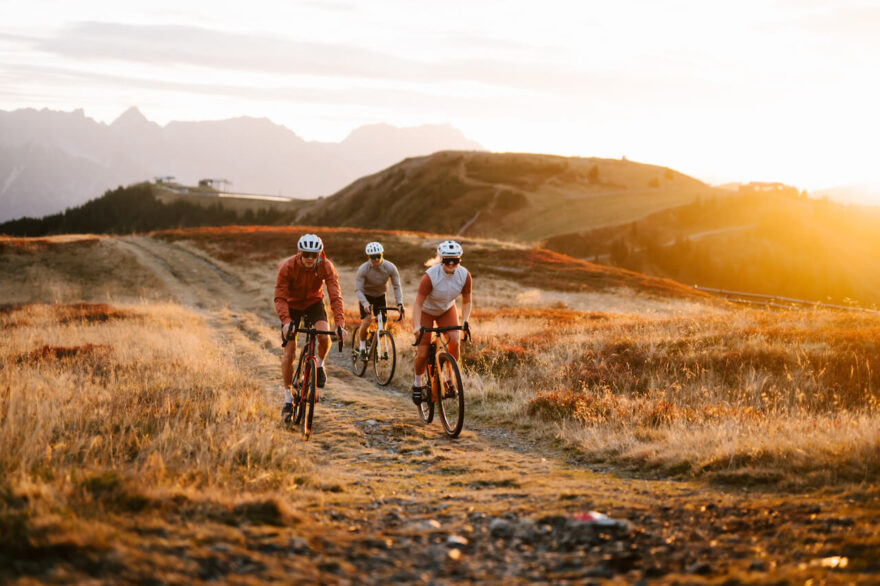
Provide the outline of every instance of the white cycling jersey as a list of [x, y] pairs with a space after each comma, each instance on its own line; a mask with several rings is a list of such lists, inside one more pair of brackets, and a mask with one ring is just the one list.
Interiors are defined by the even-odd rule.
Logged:
[[459, 265], [453, 274], [447, 274], [444, 270], [442, 264], [437, 264], [425, 272], [431, 281], [432, 289], [426, 297], [421, 309], [430, 315], [441, 315], [454, 306], [456, 298], [461, 295], [469, 276], [468, 270]]

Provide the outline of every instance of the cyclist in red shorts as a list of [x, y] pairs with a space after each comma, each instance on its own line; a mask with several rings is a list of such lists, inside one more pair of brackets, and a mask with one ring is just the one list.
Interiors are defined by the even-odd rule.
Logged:
[[[448, 240], [439, 244], [436, 250], [441, 262], [426, 271], [420, 282], [412, 313], [413, 330], [417, 339], [420, 327], [440, 327], [455, 326], [459, 324], [455, 300], [461, 294], [463, 323], [466, 328], [472, 305], [472, 278], [468, 270], [461, 266], [462, 246], [454, 241]], [[430, 390], [424, 386], [423, 377], [426, 367], [430, 340], [430, 336], [424, 335], [418, 347], [414, 362], [414, 380], [412, 388], [412, 399], [416, 405], [430, 397]], [[456, 360], [460, 360], [460, 331], [451, 331], [445, 334], [450, 352]]]
[[[282, 334], [285, 338], [296, 328], [301, 318], [307, 323], [319, 330], [330, 330], [323, 302], [323, 288], [326, 284], [338, 336], [343, 340], [345, 333], [344, 324], [343, 301], [340, 290], [337, 271], [332, 263], [325, 255], [321, 239], [313, 234], [305, 234], [299, 240], [297, 245], [299, 253], [280, 263], [274, 293], [274, 304], [282, 325]], [[282, 422], [288, 425], [293, 413], [291, 388], [293, 373], [293, 361], [296, 355], [296, 342], [294, 337], [284, 348], [281, 367], [282, 371], [284, 401], [282, 411]], [[317, 335], [317, 364], [316, 383], [318, 387], [324, 387], [326, 379], [323, 363], [332, 345], [328, 335]]]

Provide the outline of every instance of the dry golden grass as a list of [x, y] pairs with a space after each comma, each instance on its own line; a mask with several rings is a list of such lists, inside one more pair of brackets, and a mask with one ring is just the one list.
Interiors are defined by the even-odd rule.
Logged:
[[68, 303], [81, 301], [102, 302], [121, 299], [136, 300], [143, 298], [169, 300], [171, 296], [165, 284], [141, 264], [134, 255], [123, 247], [118, 238], [83, 235], [64, 235], [42, 238], [16, 238], [0, 237], [0, 299], [4, 303], [24, 303], [45, 302]]
[[[413, 232], [306, 226], [274, 227], [246, 226], [213, 227], [158, 231], [152, 234], [156, 238], [171, 242], [186, 241], [229, 265], [246, 266], [266, 261], [277, 262], [295, 253], [295, 242], [302, 233], [315, 232], [323, 239], [327, 255], [337, 266], [358, 265], [364, 262], [364, 245], [371, 240], [383, 241], [387, 258], [396, 264], [402, 273], [413, 272], [420, 275], [425, 269], [425, 261], [434, 256], [434, 247], [444, 236]], [[645, 295], [665, 299], [684, 299], [713, 304], [713, 298], [674, 281], [650, 277], [629, 271], [586, 262], [544, 249], [535, 249], [483, 239], [459, 238], [465, 248], [464, 263], [476, 278], [514, 282], [521, 286], [555, 291], [580, 293], [627, 288]]]
[[464, 361], [468, 368], [469, 413], [487, 421], [500, 419], [538, 429], [549, 424], [564, 442], [592, 460], [623, 463], [645, 470], [742, 482], [769, 482], [791, 486], [818, 486], [838, 482], [872, 482], [880, 471], [880, 351], [880, 319], [869, 315], [825, 312], [773, 313], [743, 311], [702, 316], [655, 318], [544, 310], [479, 311], [473, 316], [478, 342], [466, 347]]
[[37, 552], [60, 547], [106, 548], [119, 519], [137, 514], [146, 523], [157, 514], [224, 523], [251, 519], [272, 525], [290, 520], [280, 497], [308, 480], [312, 466], [294, 452], [294, 444], [275, 425], [277, 405], [246, 369], [235, 364], [237, 359], [198, 316], [173, 305], [114, 306], [82, 304], [4, 306], [0, 312], [3, 334], [0, 351], [0, 556], [20, 551]]

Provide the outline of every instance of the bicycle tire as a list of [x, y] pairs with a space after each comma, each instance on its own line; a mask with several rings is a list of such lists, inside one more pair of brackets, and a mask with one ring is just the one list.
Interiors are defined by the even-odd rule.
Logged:
[[303, 435], [304, 439], [308, 440], [311, 433], [314, 413], [316, 396], [316, 378], [317, 368], [315, 358], [309, 358], [306, 364], [306, 370], [304, 383], [306, 391], [306, 399], [304, 402], [304, 410], [305, 412], [303, 426]]
[[305, 360], [305, 348], [302, 348], [300, 354], [297, 367], [293, 378], [292, 391], [294, 398], [294, 412], [292, 422], [293, 425], [297, 425], [302, 421], [304, 410], [304, 403], [302, 399], [304, 395], [302, 391], [302, 375], [305, 373], [303, 369]]
[[[359, 352], [360, 334], [359, 336], [360, 327], [354, 329], [350, 345], [352, 369], [357, 376], [363, 376], [366, 370], [368, 361], [360, 360]], [[370, 336], [368, 336], [367, 345], [368, 349], [371, 342]]]
[[[433, 421], [434, 413], [434, 402], [429, 400], [429, 401], [420, 403], [416, 406], [421, 420], [428, 425]], [[430, 367], [427, 371], [429, 382], [433, 381], [433, 378]]]
[[440, 383], [438, 393], [438, 399], [441, 422], [447, 435], [451, 438], [457, 438], [463, 427], [465, 409], [460, 370], [453, 356], [448, 353], [442, 353], [439, 357], [438, 366]]
[[[387, 386], [393, 378], [396, 366], [396, 348], [394, 339], [391, 333], [387, 331], [378, 332], [378, 334], [372, 354], [373, 368], [377, 383], [381, 386]], [[383, 339], [386, 343], [387, 347], [387, 352], [380, 356], [380, 349], [383, 345]]]

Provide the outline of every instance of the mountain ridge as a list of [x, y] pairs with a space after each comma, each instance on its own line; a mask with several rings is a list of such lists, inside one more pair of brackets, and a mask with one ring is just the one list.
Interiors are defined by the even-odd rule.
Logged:
[[131, 107], [109, 124], [90, 119], [81, 108], [68, 112], [30, 108], [0, 112], [0, 221], [23, 216], [43, 216], [83, 203], [104, 190], [162, 175], [176, 176], [183, 183], [194, 184], [203, 177], [220, 177], [230, 180], [237, 190], [299, 198], [313, 198], [335, 192], [360, 176], [377, 171], [408, 156], [423, 155], [442, 148], [483, 149], [479, 144], [449, 130], [450, 125], [426, 125], [408, 128], [370, 125], [360, 134], [356, 128], [348, 137], [368, 137], [364, 145], [354, 140], [335, 142], [306, 141], [292, 130], [267, 118], [241, 117], [207, 121], [174, 121], [162, 126], [147, 119], [137, 107]]
[[624, 160], [523, 153], [495, 153], [447, 150], [420, 157], [411, 157], [381, 171], [358, 179], [338, 192], [303, 209], [297, 221], [320, 225], [386, 229], [422, 230], [521, 241], [537, 241], [557, 234], [634, 219], [664, 208], [691, 202], [697, 197], [720, 196], [727, 194], [698, 180], [665, 167]]

